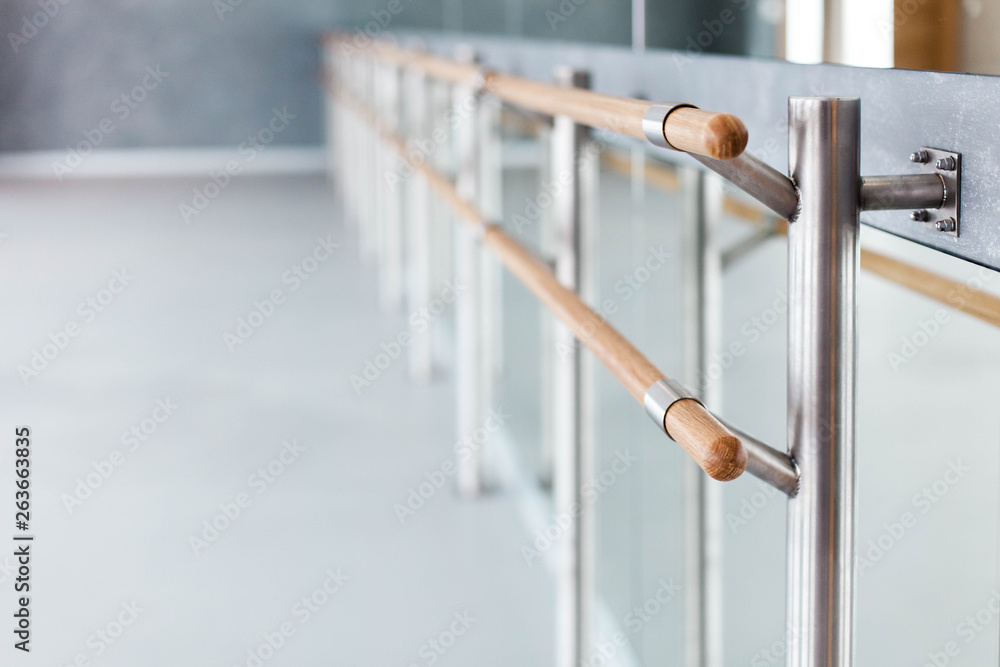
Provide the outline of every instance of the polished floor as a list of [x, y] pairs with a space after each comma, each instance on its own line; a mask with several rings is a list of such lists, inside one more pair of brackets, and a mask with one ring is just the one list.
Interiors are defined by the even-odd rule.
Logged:
[[[32, 654], [15, 658], [27, 665], [401, 665], [549, 665], [553, 655], [553, 589], [543, 559], [527, 563], [520, 549], [558, 521], [514, 480], [551, 480], [551, 431], [544, 380], [547, 324], [535, 300], [509, 277], [500, 278], [496, 381], [488, 405], [512, 416], [493, 440], [497, 470], [522, 469], [474, 503], [453, 495], [454, 388], [446, 362], [428, 386], [407, 380], [406, 352], [392, 346], [411, 326], [408, 315], [380, 311], [376, 270], [358, 262], [357, 239], [339, 223], [328, 184], [320, 177], [245, 177], [200, 201], [206, 181], [139, 179], [0, 183], [0, 284], [3, 421], [8, 446], [0, 447], [0, 490], [13, 522], [14, 427], [32, 428]], [[857, 664], [919, 663], [960, 641], [953, 665], [996, 664], [1000, 619], [994, 612], [998, 577], [1000, 336], [996, 328], [863, 271], [859, 279]], [[641, 461], [601, 485], [595, 507], [599, 638], [620, 629], [629, 639], [618, 666], [680, 664], [683, 648], [683, 593], [661, 604], [656, 595], [684, 580], [683, 457], [605, 370], [594, 370], [595, 473], [606, 473], [621, 454]], [[685, 367], [680, 280], [682, 193], [650, 190], [638, 201], [627, 177], [603, 170], [600, 182], [592, 302], [617, 306], [608, 319], [667, 372], [680, 377]], [[722, 664], [781, 664], [789, 642], [785, 628], [785, 501], [747, 475], [728, 485], [711, 485], [720, 544]], [[781, 448], [785, 441], [786, 257], [783, 238], [772, 238], [725, 271], [719, 350], [742, 344], [738, 356], [716, 355], [715, 406], [735, 423]], [[998, 275], [866, 229], [863, 245], [995, 293]], [[506, 224], [538, 196], [538, 170], [517, 168], [505, 171], [503, 215]], [[726, 247], [748, 233], [745, 221], [726, 220], [719, 233]], [[13, 556], [0, 554], [0, 591], [14, 586]], [[637, 273], [656, 251], [670, 260], [650, 274]], [[530, 247], [540, 246], [541, 224], [518, 236]], [[0, 616], [12, 619], [13, 595], [0, 595]], [[643, 280], [641, 288], [622, 289], [628, 277]], [[15, 652], [4, 645], [0, 665]]]
[[[145, 667], [188, 665], [474, 665], [478, 667], [547, 664], [552, 654], [552, 591], [545, 568], [527, 566], [518, 548], [530, 539], [507, 496], [497, 493], [475, 502], [460, 502], [449, 477], [402, 521], [398, 507], [427, 480], [439, 483], [454, 446], [453, 387], [446, 375], [425, 388], [410, 385], [403, 359], [396, 359], [359, 395], [349, 380], [408, 324], [404, 316], [379, 313], [374, 272], [358, 263], [354, 241], [339, 224], [325, 179], [299, 176], [237, 178], [186, 223], [182, 208], [206, 182], [181, 180], [14, 182], [0, 185], [0, 305], [4, 314], [1, 384], [5, 445], [0, 451], [4, 505], [11, 513], [14, 426], [29, 425], [32, 433], [32, 651], [16, 664]], [[1, 557], [3, 635], [10, 637], [13, 558]], [[0, 664], [14, 664], [14, 650], [5, 641]]]

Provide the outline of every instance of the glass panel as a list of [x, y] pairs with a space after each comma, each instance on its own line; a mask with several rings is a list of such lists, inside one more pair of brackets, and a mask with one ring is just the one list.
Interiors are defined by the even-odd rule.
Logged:
[[[722, 272], [721, 331], [706, 372], [709, 393], [721, 394], [721, 403], [713, 406], [731, 422], [781, 451], [786, 448], [786, 377], [787, 312], [786, 245], [784, 237], [770, 237], [728, 262]], [[719, 486], [723, 501], [719, 519], [723, 545], [722, 567], [724, 572], [722, 599], [725, 645], [723, 665], [784, 665], [788, 639], [785, 629], [786, 496], [746, 473], [740, 479]], [[723, 214], [719, 226], [719, 248], [724, 256], [774, 222], [734, 188], [726, 187], [722, 205]]]
[[[857, 664], [997, 665], [1000, 634], [998, 579], [1000, 511], [1000, 424], [996, 418], [1000, 387], [1000, 330], [862, 270], [859, 285]], [[786, 445], [787, 251], [783, 223], [709, 173], [701, 176], [646, 155], [643, 150], [604, 145], [597, 184], [590, 192], [598, 206], [588, 248], [587, 301], [669, 375], [697, 385], [714, 410], [780, 450]], [[685, 454], [654, 427], [616, 379], [585, 352], [586, 374], [593, 384], [591, 417], [595, 443], [595, 477], [587, 483], [596, 518], [596, 573], [599, 646], [608, 647], [612, 632], [621, 632], [637, 665], [680, 664], [684, 653], [685, 571], [690, 536], [685, 529]], [[786, 500], [781, 494], [747, 474], [728, 485], [708, 481], [709, 545], [717, 642], [721, 664], [784, 665], [789, 640], [785, 616]], [[503, 374], [498, 383], [498, 404], [517, 406], [519, 419], [510, 421], [513, 442], [534, 478], [549, 483], [551, 427], [546, 421], [545, 354], [552, 354], [548, 316], [517, 282], [504, 273]], [[709, 193], [707, 209], [719, 211], [713, 234], [723, 267], [719, 282], [718, 330], [708, 336], [713, 351], [701, 380], [683, 376], [693, 349], [685, 338], [684, 265], [692, 257], [683, 225], [696, 208], [698, 178]], [[548, 213], [540, 195], [546, 178], [547, 144], [526, 116], [505, 124], [504, 223], [512, 235], [543, 254], [550, 248]], [[965, 285], [1000, 293], [997, 274], [866, 228], [862, 245], [949, 276]], [[971, 291], [961, 287], [948, 299], [957, 304], [969, 299]]]
[[[1000, 419], [1000, 329], [864, 271], [861, 276], [859, 326], [860, 351], [858, 470], [857, 664], [997, 665], [1000, 630], [1000, 597], [998, 590], [998, 483], [1000, 475]], [[952, 304], [969, 300], [972, 287], [1000, 293], [998, 274], [871, 230], [864, 230], [864, 246], [952, 277], [962, 285], [947, 298]]]
[[[682, 658], [683, 566], [681, 450], [655, 427], [627, 391], [601, 366], [595, 372], [597, 505], [597, 592], [610, 619], [628, 640], [642, 664], [679, 664]], [[644, 186], [646, 160], [644, 153], [605, 149], [600, 170], [599, 218], [594, 235], [594, 293], [591, 300], [614, 326], [665, 372], [676, 373], [681, 369], [682, 328], [679, 255], [683, 204], [673, 168], [662, 168], [661, 178], [674, 186], [668, 189]]]
[[[496, 378], [495, 402], [513, 414], [509, 426], [511, 442], [528, 475], [547, 488], [551, 482], [551, 425], [548, 420], [551, 411], [545, 409], [551, 399], [550, 374], [547, 370], [551, 361], [551, 321], [535, 297], [507, 270], [498, 270], [502, 314], [499, 324], [500, 371]], [[504, 108], [500, 151], [504, 165], [502, 179], [502, 210], [497, 217], [512, 238], [544, 256], [544, 238], [551, 212], [548, 207], [538, 205], [539, 185], [547, 172], [547, 132], [529, 117]]]

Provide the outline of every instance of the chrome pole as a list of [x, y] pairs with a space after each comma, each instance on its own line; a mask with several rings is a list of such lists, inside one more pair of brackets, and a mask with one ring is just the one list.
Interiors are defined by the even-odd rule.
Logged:
[[[487, 248], [480, 246], [480, 293], [482, 350], [480, 374], [482, 408], [493, 405], [493, 391], [500, 358], [502, 318], [500, 285], [501, 281], [501, 266], [495, 255]], [[496, 98], [484, 97], [480, 101], [478, 124], [479, 168], [480, 184], [478, 200], [482, 214], [488, 221], [499, 221], [502, 217], [502, 159], [499, 134], [501, 104]]]
[[801, 474], [799, 494], [788, 501], [788, 575], [789, 667], [849, 667], [852, 663], [853, 628], [854, 466], [856, 378], [856, 277], [858, 262], [860, 158], [860, 101], [855, 98], [789, 98], [789, 171], [801, 193], [800, 216], [788, 226], [789, 333], [788, 338], [788, 449]]
[[[403, 301], [403, 231], [401, 201], [403, 193], [401, 168], [402, 160], [398, 158], [392, 147], [380, 142], [381, 161], [379, 170], [377, 191], [381, 206], [382, 242], [382, 254], [380, 264], [382, 306], [386, 311], [394, 313], [399, 311]], [[398, 132], [400, 124], [400, 73], [398, 68], [391, 64], [380, 64], [379, 68], [381, 85], [380, 103], [373, 108], [381, 114], [381, 120], [390, 132]]]
[[[325, 92], [323, 97], [324, 109], [324, 131], [325, 149], [324, 153], [327, 182], [332, 186], [337, 200], [341, 198], [342, 191], [341, 174], [339, 161], [340, 153], [339, 149], [343, 135], [340, 126], [342, 115], [337, 105], [334, 93], [322, 85], [321, 90]], [[324, 48], [322, 52], [322, 68], [324, 78], [329, 73], [338, 72], [338, 56], [331, 50]]]
[[[718, 349], [720, 333], [721, 260], [715, 236], [722, 198], [721, 184], [716, 176], [695, 168], [683, 168], [681, 178], [686, 208], [683, 218], [683, 273], [685, 375], [687, 382], [714, 412], [720, 411], [721, 393], [719, 385], [704, 382], [712, 353]], [[722, 537], [719, 520], [722, 515], [721, 485], [711, 484], [700, 468], [691, 460], [685, 458], [683, 466], [683, 498], [685, 534], [685, 571], [684, 657], [686, 667], [719, 667], [722, 663]]]
[[[456, 304], [456, 334], [457, 344], [456, 377], [458, 437], [464, 438], [472, 434], [479, 425], [482, 403], [482, 384], [481, 379], [482, 341], [480, 301], [480, 257], [481, 251], [476, 229], [460, 223], [457, 230], [455, 272], [455, 279], [461, 291]], [[477, 122], [479, 114], [479, 91], [469, 86], [456, 86], [453, 90], [453, 116], [458, 122], [456, 141], [458, 157], [456, 187], [460, 196], [466, 201], [476, 203], [480, 188], [479, 157]], [[476, 449], [459, 458], [458, 483], [460, 493], [467, 498], [476, 497], [482, 489], [482, 450]], [[461, 48], [459, 57], [467, 61], [474, 59], [468, 48]]]
[[[411, 174], [406, 180], [407, 218], [409, 230], [409, 263], [409, 275], [407, 295], [409, 313], [426, 312], [432, 300], [431, 255], [430, 195], [427, 181], [418, 174]], [[421, 69], [411, 68], [406, 73], [406, 93], [407, 131], [411, 144], [408, 159], [422, 162], [431, 160], [432, 154], [425, 154], [434, 146], [430, 141], [431, 133], [428, 114], [427, 78]], [[411, 380], [423, 383], [432, 379], [432, 337], [428, 322], [427, 330], [413, 332], [414, 336], [409, 355], [409, 368]]]
[[[454, 138], [447, 120], [451, 109], [451, 91], [448, 83], [435, 79], [428, 79], [430, 103], [430, 136], [433, 143], [430, 162], [438, 172], [451, 177], [454, 171]], [[446, 204], [437, 197], [431, 197], [431, 292], [438, 295], [446, 286], [447, 282], [454, 280], [454, 242], [457, 231], [452, 223]], [[439, 359], [455, 347], [456, 340], [453, 327], [453, 310], [432, 321], [432, 355]]]
[[[559, 322], [554, 328], [556, 348], [554, 386], [554, 502], [556, 513], [565, 527], [561, 534], [556, 589], [556, 667], [576, 667], [589, 661], [593, 618], [593, 584], [592, 513], [582, 494], [582, 484], [593, 476], [593, 452], [585, 446], [583, 434], [581, 348], [570, 329]], [[589, 130], [565, 116], [555, 116], [554, 121], [550, 181], [568, 183], [553, 197], [556, 239], [555, 272], [561, 284], [578, 292], [582, 284], [581, 269], [583, 212], [582, 205], [584, 199], [582, 153], [589, 136]], [[589, 76], [586, 72], [560, 67], [555, 74], [560, 85], [589, 88]]]
[[[337, 113], [340, 120], [339, 133], [337, 137], [338, 165], [337, 170], [340, 193], [340, 206], [341, 213], [348, 224], [354, 227], [357, 234], [359, 226], [354, 206], [356, 169], [348, 169], [348, 157], [354, 153], [354, 143], [356, 139], [356, 133], [353, 128], [354, 115], [343, 99], [339, 99]], [[337, 57], [337, 84], [354, 92], [351, 63], [347, 55], [342, 54]]]
[[[357, 199], [360, 228], [360, 244], [362, 259], [369, 263], [377, 261], [379, 253], [379, 235], [377, 217], [375, 186], [377, 179], [379, 143], [370, 123], [365, 122], [365, 118], [357, 117], [359, 158]], [[359, 96], [364, 104], [364, 110], [359, 109], [357, 114], [371, 113], [374, 108], [375, 68], [373, 60], [369, 57], [358, 57], [356, 70]]]
[[[555, 329], [557, 318], [542, 308], [539, 335], [541, 342], [541, 378], [540, 395], [541, 423], [541, 459], [539, 481], [545, 488], [552, 489], [555, 472], [555, 460], [554, 447], [556, 429], [555, 390], [558, 351], [555, 345]], [[551, 207], [540, 207], [537, 224], [538, 244], [542, 258], [553, 267], [557, 250], [557, 234], [554, 212]], [[552, 170], [552, 124], [538, 127], [537, 140], [539, 148], [538, 180], [541, 185]]]

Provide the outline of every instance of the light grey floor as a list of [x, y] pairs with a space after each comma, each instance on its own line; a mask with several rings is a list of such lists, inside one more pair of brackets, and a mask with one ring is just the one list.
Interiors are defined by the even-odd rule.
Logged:
[[[403, 526], [392, 508], [449, 459], [454, 437], [451, 384], [443, 379], [423, 389], [407, 383], [404, 360], [397, 360], [358, 397], [348, 379], [406, 326], [404, 316], [377, 313], [374, 272], [358, 264], [356, 248], [336, 223], [327, 184], [317, 177], [238, 179], [187, 225], [177, 209], [202, 182], [180, 180], [56, 183], [8, 183], [0, 186], [0, 291], [3, 418], [0, 457], [3, 555], [11, 552], [13, 428], [29, 424], [33, 433], [33, 649], [18, 665], [69, 665], [80, 656], [99, 666], [248, 665], [268, 634], [281, 646], [265, 665], [542, 665], [551, 661], [552, 587], [543, 568], [526, 566], [518, 548], [528, 540], [509, 501], [501, 493], [473, 503], [458, 502], [450, 479]], [[244, 344], [229, 352], [223, 338], [259, 301], [280, 288], [285, 299]], [[329, 235], [344, 244], [298, 289], [281, 277]], [[40, 373], [24, 382], [18, 370], [71, 322], [81, 329]], [[241, 493], [251, 500], [211, 544], [196, 556], [189, 539], [236, 501]], [[121, 463], [70, 513], [65, 499], [117, 449]], [[150, 417], [160, 399], [178, 406], [133, 452], [124, 433]], [[115, 271], [124, 271], [130, 282], [90, 321], [78, 304], [102, 296]], [[265, 486], [251, 475], [281, 455], [285, 441], [294, 441], [303, 451]], [[0, 632], [9, 639], [13, 607], [11, 573], [0, 569]], [[108, 646], [97, 632], [117, 633], [116, 618], [133, 601], [142, 611]], [[476, 620], [453, 644], [443, 634], [464, 611]], [[324, 594], [329, 571], [347, 576], [338, 591]], [[321, 603], [307, 616], [297, 602], [313, 594]], [[295, 633], [282, 642], [273, 637], [285, 622]], [[0, 663], [9, 664], [14, 651], [5, 640]], [[438, 637], [448, 648], [437, 654], [427, 642]]]

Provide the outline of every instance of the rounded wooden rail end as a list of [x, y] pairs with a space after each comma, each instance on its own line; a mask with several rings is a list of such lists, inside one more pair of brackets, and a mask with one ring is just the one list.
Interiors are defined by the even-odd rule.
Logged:
[[740, 440], [722, 424], [697, 400], [683, 399], [672, 404], [664, 417], [664, 426], [667, 433], [682, 446], [701, 468], [712, 478], [721, 481], [730, 481], [740, 476], [746, 469], [748, 462], [748, 455]]
[[664, 136], [671, 146], [678, 150], [699, 154], [721, 160], [733, 159], [743, 153], [748, 143], [748, 129], [738, 117], [731, 114], [708, 111], [692, 107], [681, 107], [671, 111], [664, 124]]

